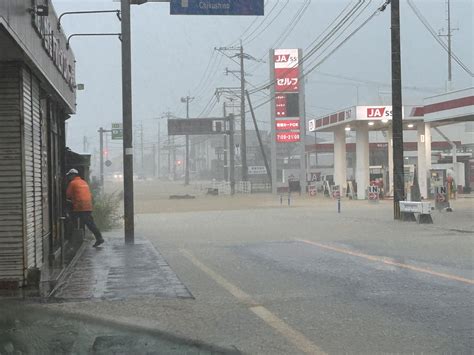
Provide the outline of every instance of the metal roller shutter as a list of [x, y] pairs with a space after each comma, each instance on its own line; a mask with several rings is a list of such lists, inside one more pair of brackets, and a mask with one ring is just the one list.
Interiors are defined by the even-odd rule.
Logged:
[[38, 268], [42, 266], [43, 252], [42, 238], [43, 232], [42, 222], [43, 224], [42, 187], [42, 152], [40, 114], [39, 82], [29, 71], [27, 68], [23, 68], [22, 75], [24, 126], [25, 187], [25, 234], [27, 261], [26, 268]]
[[21, 286], [24, 276], [24, 254], [23, 231], [22, 184], [21, 109], [20, 89], [21, 79], [19, 66], [13, 63], [0, 63], [0, 193], [0, 282], [18, 282]]
[[42, 157], [42, 131], [40, 107], [40, 92], [39, 81], [34, 77], [32, 77], [32, 117], [33, 139], [33, 167], [34, 189], [34, 205], [35, 245], [35, 266], [39, 268], [43, 263], [43, 187], [42, 170], [43, 166]]

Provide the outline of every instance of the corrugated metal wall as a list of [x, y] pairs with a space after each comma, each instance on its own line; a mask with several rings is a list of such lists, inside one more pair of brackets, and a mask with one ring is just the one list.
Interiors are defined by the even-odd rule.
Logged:
[[0, 63], [0, 192], [0, 278], [7, 280], [15, 280], [21, 283], [24, 277], [24, 255], [23, 230], [22, 184], [21, 109], [20, 87], [21, 81], [19, 66], [15, 64]]
[[22, 92], [24, 119], [24, 128], [23, 132], [24, 140], [24, 179], [25, 213], [26, 268], [41, 268], [43, 261], [43, 207], [42, 198], [43, 194], [42, 187], [42, 138], [40, 108], [40, 92], [38, 80], [31, 74], [27, 68], [23, 68], [22, 73]]

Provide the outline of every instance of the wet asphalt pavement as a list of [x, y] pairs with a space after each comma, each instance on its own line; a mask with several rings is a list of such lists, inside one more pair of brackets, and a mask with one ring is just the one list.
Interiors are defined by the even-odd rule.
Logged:
[[[168, 267], [166, 277], [149, 277], [144, 279], [146, 287], [137, 282], [131, 287], [121, 285], [126, 290], [105, 298], [107, 287], [99, 287], [93, 291], [102, 296], [79, 300], [66, 292], [67, 285], [56, 295], [63, 302], [31, 305], [34, 309], [44, 312], [57, 312], [67, 319], [75, 319], [92, 324], [100, 323], [105, 339], [84, 341], [81, 350], [96, 351], [102, 346], [102, 353], [112, 353], [112, 345], [139, 354], [161, 346], [162, 338], [152, 332], [161, 332], [185, 339], [187, 345], [196, 340], [218, 347], [224, 352], [260, 353], [264, 354], [341, 353], [375, 354], [382, 353], [445, 353], [472, 354], [474, 347], [474, 294], [472, 213], [469, 209], [452, 216], [434, 215], [435, 225], [422, 225], [392, 221], [391, 204], [369, 205], [365, 201], [345, 203], [342, 215], [336, 214], [332, 202], [310, 206], [296, 202], [292, 208], [278, 206], [241, 210], [146, 214], [137, 217], [137, 235], [150, 241], [160, 252], [139, 251], [138, 255], [153, 255], [150, 259], [143, 257], [141, 261], [147, 265], [147, 275], [160, 274], [160, 266]], [[120, 247], [120, 233], [109, 233], [104, 248], [113, 264], [121, 258], [110, 258]], [[147, 293], [147, 289], [167, 290], [170, 285], [189, 292], [195, 298], [177, 297], [177, 293]], [[141, 339], [131, 341], [114, 326], [124, 327]], [[94, 259], [88, 250], [88, 264], [105, 262]], [[176, 353], [187, 353], [185, 348], [177, 348]], [[124, 258], [128, 265], [133, 265], [132, 258]], [[164, 347], [159, 353], [166, 354], [168, 348]]]
[[216, 347], [157, 331], [147, 331], [139, 330], [135, 327], [130, 327], [97, 320], [93, 320], [88, 317], [71, 316], [26, 304], [12, 301], [3, 301], [0, 310], [0, 354], [42, 354], [46, 355], [55, 354], [92, 354], [97, 355], [120, 354], [188, 354], [192, 355], [215, 354], [233, 354], [232, 349], [220, 349]]

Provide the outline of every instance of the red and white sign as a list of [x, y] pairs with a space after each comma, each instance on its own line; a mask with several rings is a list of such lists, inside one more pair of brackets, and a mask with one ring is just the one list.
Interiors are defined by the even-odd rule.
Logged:
[[285, 130], [283, 131], [294, 130], [299, 130], [300, 128], [300, 121], [298, 120], [277, 120], [276, 123], [276, 130], [278, 131]]
[[367, 108], [367, 117], [370, 118], [376, 118], [391, 117], [392, 115], [392, 111], [387, 109], [386, 107], [375, 107], [371, 108]]
[[287, 110], [287, 100], [286, 95], [276, 95], [275, 99], [276, 109], [276, 116], [279, 117], [286, 117], [287, 115], [286, 108]]
[[283, 68], [287, 69], [290, 68], [294, 68], [298, 67], [298, 60], [299, 62], [298, 53], [298, 49], [275, 49], [274, 53], [274, 57], [275, 69]]
[[379, 199], [379, 187], [377, 186], [372, 185], [368, 187], [368, 200], [371, 201], [378, 201]]
[[276, 135], [276, 141], [279, 143], [288, 143], [299, 142], [300, 140], [300, 133], [298, 132], [277, 132]]
[[274, 56], [275, 78], [276, 83], [275, 86], [275, 92], [299, 92], [299, 53], [298, 49], [275, 49]]
[[281, 143], [289, 143], [300, 142], [300, 123], [299, 119], [280, 119], [291, 115], [295, 118], [299, 116], [299, 110], [297, 106], [294, 110], [294, 104], [290, 104], [295, 100], [289, 100], [287, 95], [292, 95], [291, 98], [299, 91], [299, 49], [275, 49], [274, 54], [274, 66], [275, 92], [278, 93], [275, 97], [275, 115], [277, 119], [275, 123], [276, 135], [276, 142]]
[[296, 68], [281, 68], [275, 69], [275, 81], [276, 79], [275, 88], [276, 92], [299, 92], [299, 70], [296, 66]]
[[[357, 120], [392, 120], [393, 114], [392, 106], [357, 106]], [[402, 108], [402, 118], [404, 118], [404, 108]]]

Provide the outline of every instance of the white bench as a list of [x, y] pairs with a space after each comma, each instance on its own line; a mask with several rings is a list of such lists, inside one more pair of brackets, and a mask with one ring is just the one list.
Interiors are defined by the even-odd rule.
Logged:
[[404, 221], [416, 221], [420, 223], [432, 224], [433, 222], [431, 215], [432, 207], [430, 202], [401, 201], [399, 203], [401, 215], [401, 219]]

